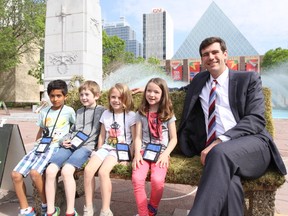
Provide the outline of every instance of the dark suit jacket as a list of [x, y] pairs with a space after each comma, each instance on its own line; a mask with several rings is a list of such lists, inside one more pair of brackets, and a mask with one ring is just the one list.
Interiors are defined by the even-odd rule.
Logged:
[[[232, 112], [237, 123], [234, 127], [225, 132], [224, 134], [232, 139], [230, 140], [236, 139], [242, 136], [250, 135], [254, 135], [262, 139], [269, 144], [274, 163], [282, 174], [286, 174], [286, 169], [278, 150], [270, 135], [265, 128], [266, 124], [264, 114], [264, 98], [261, 81], [259, 74], [255, 72], [235, 71], [229, 70], [229, 101]], [[201, 105], [199, 96], [203, 87], [210, 76], [210, 74], [207, 70], [196, 75], [190, 84], [189, 84], [184, 105], [181, 121], [178, 132], [178, 142], [183, 153], [188, 156], [199, 155], [205, 146], [207, 134], [206, 136], [205, 117]]]

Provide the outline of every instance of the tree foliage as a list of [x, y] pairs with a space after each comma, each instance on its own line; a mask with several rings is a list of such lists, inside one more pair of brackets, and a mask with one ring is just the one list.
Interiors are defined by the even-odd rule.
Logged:
[[119, 67], [120, 66], [118, 65], [122, 63], [121, 59], [122, 60], [125, 50], [125, 41], [116, 36], [108, 36], [104, 30], [102, 33], [102, 41], [103, 55], [102, 59], [103, 63], [103, 72], [104, 76], [108, 75], [112, 71]]
[[28, 54], [32, 52], [36, 49], [43, 46], [44, 35], [45, 29], [45, 21], [46, 5], [45, 0], [0, 0], [0, 72], [6, 71], [14, 67], [19, 63], [21, 58], [23, 54]]
[[[125, 51], [125, 41], [120, 38], [117, 36], [108, 36], [104, 30], [102, 34], [103, 48], [103, 73], [104, 77], [115, 71], [122, 66], [126, 64], [135, 64], [144, 63], [145, 59], [142, 57], [135, 57], [133, 53]], [[156, 58], [152, 57], [147, 60], [148, 64], [156, 65], [160, 65], [160, 60]]]
[[263, 71], [267, 71], [273, 68], [277, 67], [281, 65], [287, 65], [288, 67], [288, 49], [277, 48], [274, 50], [272, 49], [265, 53], [264, 57], [263, 58], [261, 66], [263, 70]]

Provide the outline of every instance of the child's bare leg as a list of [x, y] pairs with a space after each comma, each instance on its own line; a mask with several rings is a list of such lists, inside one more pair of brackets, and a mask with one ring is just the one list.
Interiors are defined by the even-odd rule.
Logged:
[[29, 207], [29, 206], [26, 195], [26, 188], [22, 174], [21, 174], [17, 172], [13, 171], [11, 174], [12, 179], [14, 186], [15, 191], [19, 201], [20, 209], [24, 209]]
[[32, 169], [30, 172], [30, 174], [31, 178], [34, 183], [39, 195], [42, 202], [43, 203], [47, 203], [46, 199], [45, 188], [45, 177], [35, 170]]
[[63, 179], [65, 191], [67, 206], [66, 214], [73, 214], [74, 210], [75, 202], [76, 184], [75, 180], [74, 179], [74, 175], [73, 175], [76, 169], [75, 168], [75, 167], [69, 164], [66, 164], [62, 169], [61, 173], [63, 177]]
[[58, 166], [52, 163], [47, 167], [46, 172], [46, 178], [45, 187], [46, 191], [50, 191], [47, 193], [46, 192], [47, 206], [47, 213], [50, 214], [54, 213], [55, 209], [55, 203], [56, 185], [56, 177], [59, 170]]
[[95, 178], [94, 176], [96, 172], [99, 168], [102, 163], [102, 161], [96, 156], [92, 156], [89, 161], [84, 170], [84, 181], [85, 199], [85, 203], [86, 207], [92, 207], [93, 205], [93, 197], [95, 189]]
[[112, 189], [112, 185], [110, 177], [110, 173], [113, 168], [117, 163], [117, 159], [113, 156], [110, 156], [106, 157], [101, 166], [98, 173], [100, 180], [100, 185], [102, 201], [102, 211], [106, 211], [106, 210], [110, 209], [110, 205]]

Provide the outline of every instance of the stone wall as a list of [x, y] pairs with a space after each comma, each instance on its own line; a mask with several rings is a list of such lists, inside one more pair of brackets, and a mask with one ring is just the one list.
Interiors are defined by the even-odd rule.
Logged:
[[40, 100], [40, 86], [37, 82], [37, 79], [29, 75], [28, 76], [28, 72], [31, 68], [37, 64], [40, 57], [40, 50], [36, 50], [33, 55], [27, 55], [21, 58], [21, 62], [17, 67], [7, 72], [0, 73], [0, 101], [22, 103], [22, 102], [33, 103], [38, 103]]

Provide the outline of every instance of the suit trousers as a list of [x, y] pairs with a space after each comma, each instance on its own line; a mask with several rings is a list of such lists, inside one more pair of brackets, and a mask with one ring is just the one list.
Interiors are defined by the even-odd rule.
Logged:
[[249, 135], [218, 144], [209, 152], [206, 158], [205, 164], [196, 195], [192, 208], [188, 215], [191, 216], [243, 216], [244, 214], [243, 206], [244, 198], [244, 194], [241, 182], [241, 178], [246, 178], [250, 179], [257, 178], [264, 174], [270, 163], [271, 159], [271, 155], [267, 141], [256, 136]]

